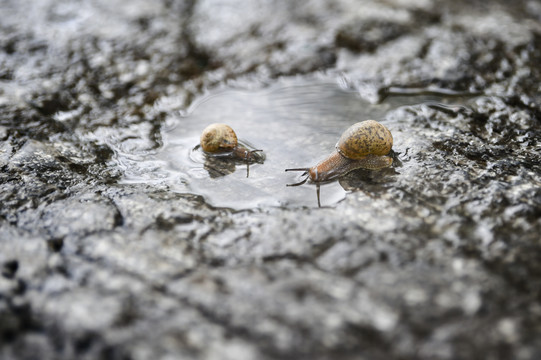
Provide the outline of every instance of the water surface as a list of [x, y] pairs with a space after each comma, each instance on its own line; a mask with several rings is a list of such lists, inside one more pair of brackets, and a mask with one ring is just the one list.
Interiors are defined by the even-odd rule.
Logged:
[[[362, 99], [356, 92], [345, 90], [333, 81], [288, 80], [280, 82], [268, 88], [255, 91], [227, 89], [214, 92], [199, 99], [185, 112], [176, 116], [169, 127], [163, 129], [163, 145], [161, 149], [140, 159], [126, 173], [125, 182], [159, 182], [172, 191], [202, 195], [208, 203], [214, 206], [238, 209], [248, 209], [266, 207], [318, 207], [315, 186], [309, 183], [298, 187], [287, 187], [286, 184], [298, 182], [301, 178], [301, 173], [285, 172], [286, 168], [308, 167], [314, 165], [331, 153], [342, 132], [353, 123], [368, 119], [374, 119], [384, 123], [393, 133], [393, 124], [386, 121], [385, 114], [389, 111], [401, 106], [437, 99], [435, 95], [409, 96], [389, 96], [382, 103], [372, 104]], [[226, 123], [236, 131], [238, 138], [256, 148], [264, 150], [265, 164], [251, 164], [247, 178], [247, 165], [241, 162], [217, 161], [209, 158], [197, 147], [201, 131], [208, 125], [215, 122]], [[332, 206], [344, 199], [347, 193], [356, 189], [351, 187], [351, 182], [332, 182], [321, 186], [321, 206]], [[387, 175], [393, 173], [385, 170]]]

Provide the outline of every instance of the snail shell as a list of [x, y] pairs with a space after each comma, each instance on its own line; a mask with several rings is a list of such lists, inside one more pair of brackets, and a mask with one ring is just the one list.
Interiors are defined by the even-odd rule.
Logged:
[[238, 145], [238, 139], [233, 129], [229, 125], [218, 123], [207, 126], [202, 133], [200, 139], [200, 144], [203, 150], [208, 153], [232, 152]]
[[357, 160], [361, 159], [369, 155], [374, 155], [378, 156], [387, 155], [391, 150], [393, 143], [392, 133], [383, 125], [373, 120], [367, 120], [355, 124], [348, 128], [342, 135], [336, 145], [337, 151], [343, 156], [350, 159]]

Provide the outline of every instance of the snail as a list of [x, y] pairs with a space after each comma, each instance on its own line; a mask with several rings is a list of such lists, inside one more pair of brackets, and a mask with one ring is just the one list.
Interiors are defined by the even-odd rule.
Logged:
[[303, 184], [309, 180], [317, 184], [318, 205], [319, 203], [319, 184], [336, 179], [354, 170], [361, 168], [375, 170], [389, 167], [392, 163], [392, 158], [388, 155], [391, 150], [393, 143], [393, 139], [391, 133], [385, 126], [374, 120], [367, 120], [351, 125], [342, 135], [336, 145], [336, 149], [326, 158], [313, 167], [307, 168], [298, 168], [286, 169], [286, 171], [303, 171], [306, 176], [300, 183], [290, 184], [286, 186], [298, 186]]
[[[206, 127], [203, 131], [200, 138], [200, 145], [205, 153], [212, 156], [232, 158], [232, 159], [245, 161], [248, 165], [251, 163], [263, 161], [263, 156], [259, 155], [258, 153], [263, 151], [258, 149], [252, 151], [238, 141], [236, 134], [232, 128], [225, 124], [215, 123]], [[247, 178], [249, 174], [249, 165], [247, 171]]]

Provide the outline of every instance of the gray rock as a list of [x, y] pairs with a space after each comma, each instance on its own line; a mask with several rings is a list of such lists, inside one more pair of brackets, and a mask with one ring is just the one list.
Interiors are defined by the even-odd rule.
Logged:
[[[0, 359], [370, 359], [540, 359], [541, 207], [541, 96], [541, 8], [536, 1], [383, 1], [190, 1], [39, 1], [3, 0], [0, 35]], [[316, 208], [314, 185], [286, 189], [283, 168], [315, 164], [331, 150], [342, 129], [361, 115], [380, 119], [394, 134], [394, 167], [377, 172], [358, 170], [321, 189], [325, 207]], [[266, 163], [253, 165], [246, 179], [244, 163], [229, 164], [228, 175], [210, 178], [193, 147], [197, 144], [196, 130], [212, 119], [237, 122], [244, 137], [265, 140]], [[220, 206], [219, 199], [240, 198], [244, 189], [256, 206]]]

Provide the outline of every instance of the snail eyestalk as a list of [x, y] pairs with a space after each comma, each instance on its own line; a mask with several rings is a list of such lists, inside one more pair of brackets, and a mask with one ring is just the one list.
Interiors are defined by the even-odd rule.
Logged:
[[257, 153], [259, 152], [263, 152], [263, 150], [261, 149], [254, 149], [256, 150], [251, 150], [246, 153], [245, 158], [246, 161], [250, 161], [252, 160], [256, 162], [260, 160], [257, 158]]
[[288, 169], [285, 169], [286, 172], [291, 171], [302, 171], [307, 172], [311, 169], [309, 168], [292, 168]]
[[286, 172], [293, 171], [301, 171], [305, 172], [300, 176], [306, 176], [303, 180], [297, 183], [290, 184], [286, 184], [286, 186], [298, 186], [302, 185], [307, 182], [310, 177], [309, 178], [309, 173], [308, 173], [310, 169], [308, 168], [293, 168], [289, 169], [285, 169]]

